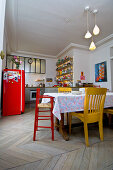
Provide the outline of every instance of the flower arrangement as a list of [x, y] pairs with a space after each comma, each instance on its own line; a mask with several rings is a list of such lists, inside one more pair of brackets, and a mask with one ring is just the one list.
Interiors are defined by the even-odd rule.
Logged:
[[12, 58], [12, 62], [16, 64], [16, 69], [19, 69], [19, 65], [23, 64], [22, 63], [22, 62], [19, 57], [20, 56], [15, 56]]

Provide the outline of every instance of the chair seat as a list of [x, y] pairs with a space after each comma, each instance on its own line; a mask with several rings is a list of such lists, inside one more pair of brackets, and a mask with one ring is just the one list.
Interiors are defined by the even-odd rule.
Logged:
[[38, 104], [38, 107], [41, 108], [51, 108], [51, 103], [42, 103]]
[[106, 109], [108, 108], [104, 109], [104, 113], [113, 114], [113, 109], [108, 109], [110, 108]]
[[[97, 113], [93, 113], [93, 117], [92, 118], [92, 114], [89, 113], [87, 116], [87, 118], [86, 122], [89, 123], [93, 123], [99, 121], [100, 118], [99, 113], [100, 112], [95, 112]], [[85, 118], [84, 112], [79, 112], [75, 113], [77, 112], [72, 112], [71, 115], [77, 117], [78, 118], [83, 122], [84, 122], [84, 118]]]

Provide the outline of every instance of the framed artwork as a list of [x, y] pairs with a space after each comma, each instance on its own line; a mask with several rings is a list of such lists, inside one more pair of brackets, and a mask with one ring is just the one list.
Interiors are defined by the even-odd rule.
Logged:
[[53, 82], [53, 79], [51, 78], [46, 78], [46, 82]]
[[81, 72], [80, 80], [85, 80], [84, 72]]
[[96, 64], [95, 65], [95, 82], [107, 82], [107, 62], [106, 61]]

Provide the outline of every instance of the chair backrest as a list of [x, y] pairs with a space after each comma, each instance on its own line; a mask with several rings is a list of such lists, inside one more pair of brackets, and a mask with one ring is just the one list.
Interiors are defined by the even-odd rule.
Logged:
[[35, 108], [37, 109], [37, 106], [40, 102], [41, 104], [42, 98], [46, 98], [50, 99], [51, 107], [52, 109], [53, 107], [53, 101], [54, 97], [46, 95], [40, 95], [40, 88], [37, 88], [36, 99], [36, 104]]
[[73, 88], [65, 87], [59, 87], [58, 89], [58, 93], [71, 93], [72, 89]]
[[40, 103], [39, 101], [40, 99], [40, 88], [37, 88], [36, 97], [36, 105]]
[[92, 116], [90, 115], [94, 116], [92, 115], [98, 116], [100, 113], [102, 116], [103, 112], [104, 105], [106, 94], [107, 89], [105, 88], [98, 88], [90, 87], [85, 89], [85, 93], [84, 108], [84, 114], [86, 115], [83, 115], [87, 118], [89, 115]]

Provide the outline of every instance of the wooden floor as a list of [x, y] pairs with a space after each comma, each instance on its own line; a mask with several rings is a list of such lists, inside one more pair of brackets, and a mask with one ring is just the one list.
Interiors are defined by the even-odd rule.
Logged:
[[[43, 129], [38, 132], [37, 141], [33, 142], [32, 137], [33, 139], [33, 134], [34, 112], [34, 107], [27, 107], [25, 113], [21, 115], [4, 117], [0, 119], [0, 170], [4, 169], [19, 170], [43, 170], [41, 169], [50, 170], [113, 170], [113, 128], [104, 127], [104, 142], [100, 142], [99, 136], [98, 127], [93, 125], [93, 126], [89, 125], [89, 137], [90, 147], [85, 147], [83, 127], [74, 127], [72, 130], [72, 135], [69, 141], [65, 141], [59, 133], [55, 129], [55, 141], [51, 141], [51, 131], [47, 129]], [[49, 122], [44, 122], [47, 124]]]

